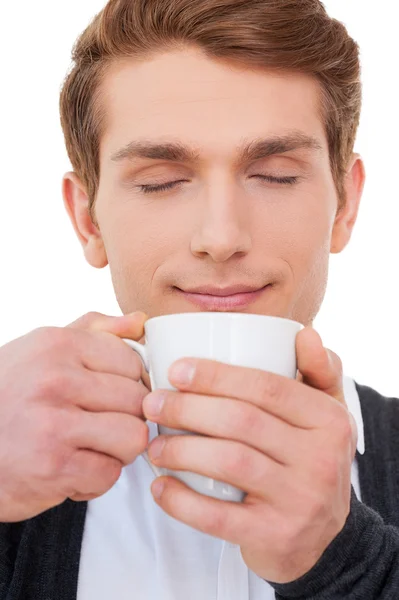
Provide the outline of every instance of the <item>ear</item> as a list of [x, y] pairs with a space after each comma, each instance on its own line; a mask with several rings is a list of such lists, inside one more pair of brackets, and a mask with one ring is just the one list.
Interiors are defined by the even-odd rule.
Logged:
[[69, 172], [64, 175], [63, 180], [62, 189], [64, 204], [78, 238], [83, 248], [86, 260], [92, 266], [99, 269], [107, 266], [108, 261], [104, 245], [100, 231], [92, 221], [89, 211], [89, 199], [84, 186], [78, 177], [74, 172]]
[[345, 248], [349, 241], [357, 218], [360, 202], [365, 182], [365, 170], [362, 158], [357, 154], [353, 154], [345, 179], [345, 186], [346, 200], [344, 205], [337, 212], [332, 232], [330, 253], [339, 253]]

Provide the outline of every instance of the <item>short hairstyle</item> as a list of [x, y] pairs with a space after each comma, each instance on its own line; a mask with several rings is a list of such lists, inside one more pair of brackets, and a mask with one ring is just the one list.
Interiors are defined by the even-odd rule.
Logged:
[[318, 0], [109, 0], [104, 9], [96, 16], [77, 40], [72, 51], [72, 66], [63, 83], [60, 99], [60, 116], [68, 155], [74, 170], [85, 186], [89, 199], [89, 211], [94, 222], [94, 207], [100, 179], [99, 147], [107, 123], [105, 107], [101, 97], [100, 88], [110, 66], [119, 60], [128, 58], [144, 60], [162, 52], [194, 47], [202, 50], [206, 57], [234, 62], [238, 65], [270, 70], [308, 74], [320, 83], [320, 112], [328, 142], [330, 165], [341, 208], [345, 202], [344, 179], [353, 150], [360, 118], [362, 95], [358, 44], [350, 37], [343, 23], [329, 16], [323, 4]]

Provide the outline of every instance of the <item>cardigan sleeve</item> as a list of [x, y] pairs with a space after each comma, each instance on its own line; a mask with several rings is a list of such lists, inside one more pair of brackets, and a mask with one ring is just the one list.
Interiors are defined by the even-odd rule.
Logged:
[[350, 512], [344, 527], [338, 535], [331, 543], [311, 570], [295, 581], [283, 584], [268, 582], [274, 589], [276, 600], [334, 600], [345, 598], [356, 600], [393, 600], [399, 597], [399, 528], [386, 524], [378, 513], [358, 500], [352, 485]]
[[19, 545], [23, 529], [23, 523], [0, 523], [0, 599], [2, 600], [8, 598], [8, 593], [15, 569], [15, 565], [17, 558], [18, 545]]
[[0, 600], [70, 600], [77, 597], [79, 568], [87, 502], [74, 502], [68, 499], [61, 504], [25, 521], [14, 523], [0, 523]]

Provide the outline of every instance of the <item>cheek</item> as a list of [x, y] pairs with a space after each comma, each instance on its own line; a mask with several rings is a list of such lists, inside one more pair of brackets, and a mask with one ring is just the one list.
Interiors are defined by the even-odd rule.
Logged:
[[183, 238], [187, 228], [181, 226], [181, 222], [174, 217], [173, 212], [150, 200], [145, 205], [133, 202], [117, 208], [112, 206], [107, 219], [103, 214], [101, 231], [103, 236], [115, 292], [123, 313], [138, 309], [148, 310], [152, 291], [154, 276], [158, 270], [162, 270], [162, 265], [177, 253], [181, 252], [182, 245], [186, 245]]
[[331, 235], [331, 227], [327, 219], [309, 219], [308, 221], [300, 224], [292, 234], [292, 240], [289, 244], [287, 249], [288, 255], [292, 264], [302, 275], [300, 279], [305, 276], [308, 270], [312, 271], [319, 269], [328, 261]]
[[277, 217], [270, 221], [267, 230], [263, 229], [263, 237], [268, 236], [268, 244], [273, 254], [275, 253], [288, 262], [292, 268], [305, 270], [311, 266], [313, 262], [319, 262], [322, 257], [328, 256], [329, 251], [332, 227], [331, 219], [326, 212], [303, 210], [294, 210], [290, 211], [282, 211]]
[[294, 196], [274, 211], [268, 227], [270, 250], [287, 264], [287, 292], [292, 297], [297, 298], [307, 293], [319, 295], [318, 290], [324, 290], [328, 271], [328, 266], [332, 228], [334, 223], [335, 205], [334, 192], [330, 190], [328, 186], [321, 186], [317, 190], [313, 187], [301, 195]]
[[166, 223], [152, 221], [151, 219], [141, 220], [132, 219], [129, 226], [125, 219], [111, 237], [112, 241], [107, 250], [111, 270], [117, 271], [126, 276], [131, 277], [133, 273], [136, 280], [140, 280], [141, 285], [146, 285], [146, 280], [150, 281], [154, 272], [173, 251], [173, 244], [176, 240], [176, 236], [170, 235], [170, 229]]
[[177, 233], [174, 229], [175, 220], [171, 216], [167, 210], [152, 200], [133, 200], [121, 201], [119, 206], [110, 206], [109, 214], [104, 221], [106, 229], [104, 236], [109, 260], [120, 264], [131, 265], [150, 264], [157, 261], [164, 253], [170, 250], [170, 243], [174, 240]]
[[321, 203], [310, 210], [306, 210], [301, 214], [296, 213], [296, 218], [288, 221], [284, 226], [284, 245], [281, 249], [281, 256], [290, 267], [291, 277], [291, 284], [289, 292], [290, 302], [290, 311], [297, 320], [308, 324], [312, 322], [320, 309], [326, 290], [328, 274], [331, 235], [333, 223], [333, 212], [329, 210], [327, 203]]

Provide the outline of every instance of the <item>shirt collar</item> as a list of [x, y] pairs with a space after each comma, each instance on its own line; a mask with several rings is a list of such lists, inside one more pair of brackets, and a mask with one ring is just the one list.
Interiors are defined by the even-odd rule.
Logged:
[[345, 400], [349, 411], [354, 418], [357, 426], [358, 434], [357, 449], [360, 454], [364, 454], [365, 450], [364, 431], [364, 426], [359, 396], [353, 379], [347, 376], [343, 376], [343, 388]]

